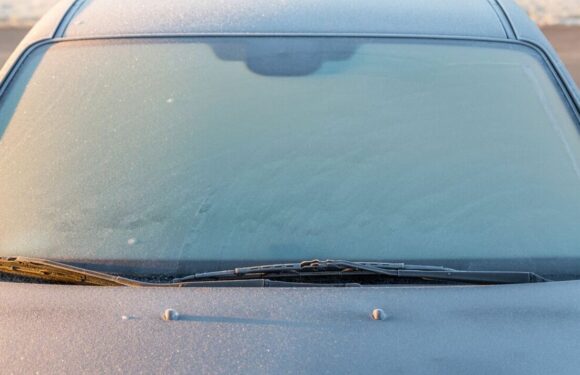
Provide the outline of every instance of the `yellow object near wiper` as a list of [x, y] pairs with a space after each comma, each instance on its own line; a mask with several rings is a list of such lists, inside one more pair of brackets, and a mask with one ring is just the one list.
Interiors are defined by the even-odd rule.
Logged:
[[168, 284], [158, 284], [148, 283], [81, 268], [57, 262], [42, 259], [21, 257], [0, 257], [0, 273], [19, 277], [32, 278], [51, 282], [80, 285], [105, 286], [131, 286], [135, 287], [144, 286], [162, 286]]

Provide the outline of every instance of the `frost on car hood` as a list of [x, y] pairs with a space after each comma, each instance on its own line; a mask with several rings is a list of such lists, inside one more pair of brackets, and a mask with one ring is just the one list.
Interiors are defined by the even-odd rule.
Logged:
[[[577, 333], [580, 329], [580, 296], [577, 282], [491, 287], [394, 288], [233, 289], [148, 289], [58, 286], [0, 283], [0, 331], [7, 333], [0, 343], [2, 372], [7, 373], [121, 373], [216, 374], [237, 373], [334, 374], [338, 373], [475, 374], [505, 373], [510, 374], [575, 373], [580, 363]], [[173, 308], [180, 313], [180, 321], [162, 321], [161, 314], [166, 308]], [[389, 316], [385, 321], [373, 321], [369, 315], [378, 306]]]

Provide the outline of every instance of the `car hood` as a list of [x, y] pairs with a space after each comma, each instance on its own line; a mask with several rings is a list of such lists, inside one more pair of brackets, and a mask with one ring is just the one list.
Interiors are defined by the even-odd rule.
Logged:
[[[401, 287], [323, 288], [149, 288], [95, 287], [0, 283], [0, 362], [3, 373], [282, 373], [341, 373], [364, 372], [419, 374], [445, 373], [516, 374], [577, 373], [580, 363], [580, 282], [559, 282], [542, 284], [477, 287]], [[178, 321], [162, 321], [161, 314], [168, 307], [181, 313]], [[381, 308], [389, 315], [385, 321], [373, 321], [369, 315], [374, 308]]]

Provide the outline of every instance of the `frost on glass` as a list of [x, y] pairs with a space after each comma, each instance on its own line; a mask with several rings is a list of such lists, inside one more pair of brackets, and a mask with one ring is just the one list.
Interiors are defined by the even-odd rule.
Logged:
[[[182, 40], [178, 42], [156, 41], [126, 42], [68, 42], [40, 48], [27, 59], [0, 106], [0, 255], [40, 256], [63, 259], [284, 260], [321, 257], [367, 260], [564, 257], [577, 256], [580, 237], [580, 140], [575, 123], [542, 63], [524, 48], [477, 45], [361, 41], [342, 59], [326, 59], [316, 69], [297, 75], [261, 74], [249, 68], [243, 58], [226, 59], [215, 52], [226, 42], [235, 47], [238, 40]], [[289, 39], [261, 40], [274, 46], [290, 46]], [[262, 49], [266, 59], [277, 49]]]

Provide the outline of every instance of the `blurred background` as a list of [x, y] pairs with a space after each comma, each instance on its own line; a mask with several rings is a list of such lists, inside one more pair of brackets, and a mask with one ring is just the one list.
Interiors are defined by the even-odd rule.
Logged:
[[[516, 0], [540, 26], [559, 53], [578, 83], [580, 83], [580, 0]], [[14, 48], [40, 16], [60, 0], [0, 0], [0, 65], [2, 65]]]

